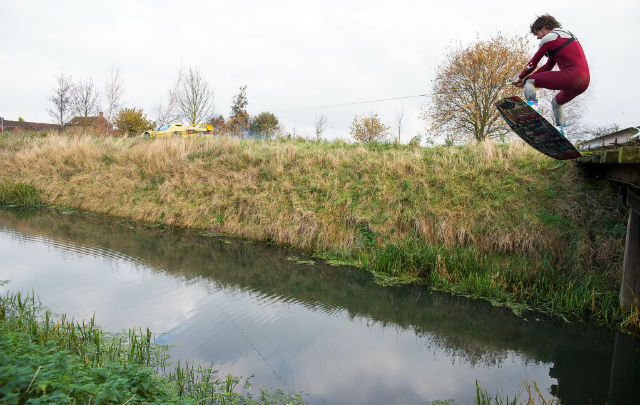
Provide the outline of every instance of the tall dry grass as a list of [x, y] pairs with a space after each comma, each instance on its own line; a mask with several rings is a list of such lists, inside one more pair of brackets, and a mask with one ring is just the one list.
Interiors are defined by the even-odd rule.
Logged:
[[[43, 203], [67, 206], [152, 222], [191, 227], [316, 250], [358, 248], [363, 230], [370, 230], [380, 246], [415, 236], [432, 244], [474, 246], [483, 252], [561, 253], [566, 245], [566, 230], [595, 216], [608, 215], [603, 208], [616, 203], [598, 190], [589, 190], [570, 163], [553, 161], [540, 155], [522, 142], [510, 142], [507, 146], [489, 142], [452, 148], [437, 147], [432, 149], [383, 146], [377, 148], [341, 143], [257, 141], [226, 138], [175, 138], [152, 140], [118, 138], [69, 137], [52, 134], [21, 145], [18, 150], [2, 147], [1, 169], [3, 179], [28, 183], [41, 190]], [[611, 250], [610, 241], [587, 236], [579, 247], [587, 253]]]
[[[500, 144], [491, 141], [463, 146], [426, 148], [381, 144], [366, 145], [335, 142], [239, 140], [226, 137], [202, 137], [165, 139], [73, 137], [50, 134], [45, 137], [19, 135], [0, 140], [0, 182], [27, 184], [38, 190], [42, 203], [71, 207], [140, 220], [199, 229], [309, 249], [394, 274], [397, 270], [427, 281], [439, 268], [436, 263], [483, 263], [484, 280], [469, 281], [469, 274], [446, 273], [433, 284], [465, 294], [470, 290], [456, 290], [449, 280], [501, 288], [501, 292], [476, 295], [531, 301], [528, 284], [536, 290], [538, 275], [562, 272], [568, 284], [575, 273], [584, 276], [585, 284], [580, 288], [582, 311], [588, 311], [587, 295], [607, 292], [601, 307], [609, 306], [619, 281], [625, 229], [625, 213], [612, 190], [581, 175], [575, 164], [548, 159], [520, 141]], [[510, 268], [511, 275], [505, 279], [491, 275], [492, 268]], [[555, 295], [556, 284], [548, 284], [545, 297]], [[567, 298], [555, 297], [552, 306]], [[439, 249], [452, 253], [447, 259]], [[599, 280], [595, 288], [591, 279]]]

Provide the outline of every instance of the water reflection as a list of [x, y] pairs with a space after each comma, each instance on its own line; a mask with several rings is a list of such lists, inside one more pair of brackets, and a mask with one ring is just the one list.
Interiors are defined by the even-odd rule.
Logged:
[[172, 356], [212, 362], [221, 370], [247, 376], [255, 374], [254, 383], [310, 394], [306, 399], [314, 403], [421, 403], [436, 399], [454, 398], [464, 402], [472, 400], [475, 379], [491, 390], [498, 387], [511, 396], [523, 378], [535, 378], [541, 388], [559, 395], [564, 403], [588, 402], [624, 402], [639, 398], [638, 353], [636, 340], [618, 337], [604, 329], [586, 325], [565, 325], [550, 321], [522, 320], [505, 310], [480, 302], [426, 292], [423, 287], [383, 288], [375, 285], [368, 274], [360, 271], [317, 265], [304, 265], [286, 259], [301, 253], [232, 239], [213, 239], [175, 230], [159, 229], [89, 214], [69, 214], [47, 210], [26, 211], [0, 210], [0, 279], [12, 280], [4, 289], [34, 289], [46, 304], [58, 311], [87, 317], [96, 311], [98, 322], [112, 332], [141, 324], [163, 334], [160, 341], [177, 344]]

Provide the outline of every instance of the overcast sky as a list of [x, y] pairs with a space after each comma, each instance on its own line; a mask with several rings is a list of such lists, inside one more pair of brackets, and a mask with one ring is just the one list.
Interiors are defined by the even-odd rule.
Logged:
[[[154, 120], [154, 110], [171, 86], [180, 68], [196, 67], [214, 88], [216, 112], [228, 117], [232, 98], [241, 85], [247, 85], [248, 112], [254, 116], [264, 111], [274, 112], [287, 130], [312, 137], [314, 121], [323, 113], [328, 119], [328, 137], [348, 139], [348, 128], [355, 114], [377, 113], [396, 133], [396, 112], [404, 110], [402, 142], [424, 129], [418, 114], [429, 98], [415, 98], [342, 107], [285, 112], [296, 109], [429, 93], [436, 68], [441, 64], [447, 47], [458, 42], [466, 44], [479, 39], [488, 39], [499, 32], [508, 36], [528, 34], [529, 26], [538, 14], [550, 13], [579, 38], [591, 68], [591, 83], [584, 122], [592, 126], [615, 123], [623, 127], [640, 125], [640, 114], [637, 43], [640, 38], [640, 3], [636, 0], [592, 1], [421, 1], [407, 0], [385, 1], [207, 1], [34, 1], [0, 0], [0, 117], [52, 123], [47, 111], [57, 76], [64, 72], [75, 80], [92, 79], [102, 90], [112, 68], [119, 68], [125, 82], [124, 105], [143, 109]], [[533, 47], [538, 42], [530, 35]]]

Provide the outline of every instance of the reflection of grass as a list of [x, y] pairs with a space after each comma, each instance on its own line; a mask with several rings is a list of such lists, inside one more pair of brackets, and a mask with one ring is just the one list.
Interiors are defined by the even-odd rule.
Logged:
[[253, 141], [218, 137], [156, 140], [50, 136], [44, 137], [13, 133], [0, 141], [0, 184], [25, 184], [37, 191], [42, 203], [83, 209], [153, 223], [192, 228], [206, 235], [230, 235], [301, 248], [339, 264], [356, 264], [375, 273], [379, 281], [390, 284], [423, 283], [440, 290], [484, 298], [514, 308], [530, 308], [564, 316], [586, 316], [611, 325], [624, 321], [614, 296], [619, 285], [624, 236], [624, 210], [607, 186], [585, 180], [573, 164], [548, 159], [521, 142], [498, 144], [490, 142], [452, 147], [421, 148], [402, 145], [368, 145], [298, 140]]
[[234, 389], [240, 379], [229, 375], [221, 379], [211, 367], [178, 364], [173, 370], [162, 376], [157, 373], [169, 367], [166, 347], [153, 344], [151, 332], [133, 329], [116, 336], [108, 335], [96, 326], [93, 318], [88, 322], [69, 319], [64, 315], [56, 317], [48, 310], [41, 308], [32, 295], [8, 294], [0, 298], [0, 403], [98, 403], [102, 404], [145, 403], [193, 403], [197, 404], [220, 403], [301, 403], [301, 398], [279, 392], [263, 391], [260, 399], [255, 400], [248, 394], [241, 395]]
[[296, 256], [289, 256], [285, 258], [287, 259], [286, 260], [295, 262], [296, 263], [302, 265], [314, 265], [315, 263], [315, 261], [302, 259], [300, 257]]

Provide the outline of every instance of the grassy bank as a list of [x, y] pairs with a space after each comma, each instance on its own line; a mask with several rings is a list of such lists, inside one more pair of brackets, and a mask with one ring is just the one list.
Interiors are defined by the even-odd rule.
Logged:
[[610, 325], [637, 326], [637, 318], [625, 317], [618, 308], [618, 296], [625, 231], [625, 210], [605, 183], [592, 184], [571, 162], [560, 162], [544, 157], [521, 142], [472, 144], [460, 147], [419, 148], [400, 145], [354, 145], [341, 142], [259, 141], [213, 138], [146, 140], [13, 134], [0, 139], [0, 202], [17, 202], [29, 195], [45, 204], [66, 206], [145, 221], [192, 228], [308, 249], [325, 258], [363, 267], [373, 272], [381, 283], [422, 283], [439, 290], [487, 299], [519, 311], [532, 309], [560, 316], [588, 318]]
[[230, 375], [223, 377], [210, 367], [188, 365], [170, 365], [165, 347], [153, 344], [151, 332], [133, 329], [115, 336], [104, 333], [93, 321], [76, 321], [63, 315], [58, 317], [39, 305], [32, 295], [8, 294], [0, 297], [0, 403], [80, 403], [115, 404], [132, 403], [229, 404], [284, 404], [303, 403], [299, 397], [282, 393], [262, 391], [255, 400], [249, 393], [239, 394], [236, 389], [240, 379]]

